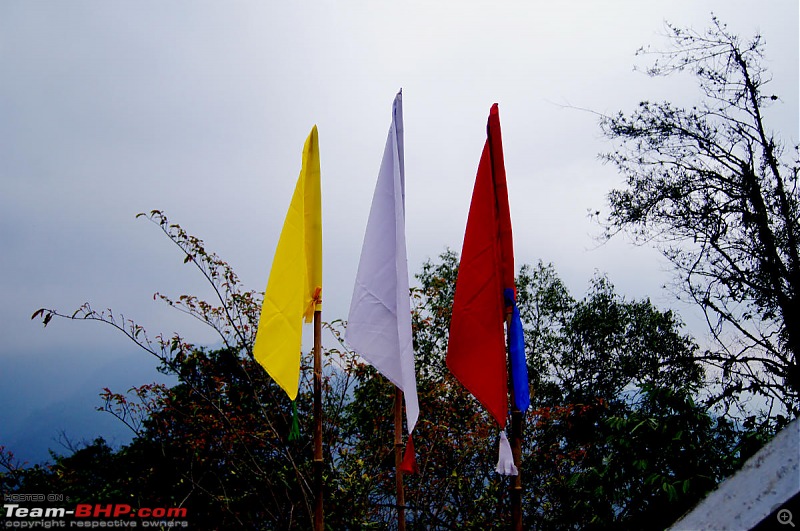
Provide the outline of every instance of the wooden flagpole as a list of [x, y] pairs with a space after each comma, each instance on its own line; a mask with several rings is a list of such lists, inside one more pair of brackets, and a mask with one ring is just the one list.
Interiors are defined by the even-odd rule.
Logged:
[[[511, 406], [511, 418], [510, 441], [514, 464], [518, 470], [517, 475], [512, 476], [510, 498], [511, 496], [511, 514], [512, 524], [511, 528], [515, 531], [523, 531], [522, 522], [522, 502], [521, 461], [522, 421], [522, 414], [517, 407], [514, 396], [513, 378], [509, 378], [509, 386]], [[506, 316], [507, 342], [507, 354], [510, 349], [510, 345], [508, 341], [508, 332], [511, 322], [511, 313]], [[510, 367], [510, 357], [508, 366]]]
[[402, 417], [403, 391], [395, 385], [394, 424], [395, 467], [396, 475], [396, 487], [397, 493], [396, 498], [396, 502], [398, 513], [398, 531], [405, 531], [405, 502], [404, 493], [403, 474], [401, 470], [403, 445], [402, 444]]
[[522, 493], [521, 470], [521, 447], [522, 413], [517, 408], [512, 398], [511, 443], [514, 463], [519, 473], [513, 477], [511, 485], [511, 497], [512, 523], [514, 531], [523, 531], [522, 518]]
[[314, 446], [313, 463], [315, 504], [314, 531], [323, 531], [324, 527], [323, 494], [323, 476], [322, 425], [322, 386], [321, 341], [321, 310], [315, 310], [314, 315], [314, 435]]

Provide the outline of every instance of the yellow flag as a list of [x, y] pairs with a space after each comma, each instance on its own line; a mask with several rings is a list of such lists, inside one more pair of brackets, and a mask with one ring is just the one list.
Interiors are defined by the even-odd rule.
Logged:
[[322, 269], [322, 251], [320, 165], [317, 129], [314, 125], [305, 143], [301, 170], [284, 223], [275, 254], [265, 294], [254, 347], [254, 357], [294, 401], [298, 393], [301, 349], [302, 321], [311, 322], [315, 310], [321, 309]]

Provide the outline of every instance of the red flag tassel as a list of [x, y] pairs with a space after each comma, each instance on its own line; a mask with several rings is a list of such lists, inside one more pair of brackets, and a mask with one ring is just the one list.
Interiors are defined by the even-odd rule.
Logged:
[[415, 456], [415, 452], [413, 444], [413, 437], [409, 434], [402, 462], [399, 469], [405, 474], [414, 474], [419, 472]]

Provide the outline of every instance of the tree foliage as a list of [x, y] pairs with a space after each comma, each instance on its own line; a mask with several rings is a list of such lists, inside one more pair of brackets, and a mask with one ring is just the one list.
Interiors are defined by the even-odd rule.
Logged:
[[781, 137], [769, 128], [766, 110], [781, 99], [769, 91], [770, 76], [765, 66], [764, 41], [758, 34], [748, 42], [729, 32], [717, 18], [705, 33], [668, 25], [670, 47], [665, 50], [641, 50], [657, 57], [647, 72], [652, 76], [666, 76], [685, 71], [694, 74], [702, 97], [693, 107], [643, 101], [633, 112], [602, 118], [601, 127], [606, 136], [616, 142], [620, 149], [604, 156], [626, 177], [626, 185], [609, 193], [608, 238], [623, 230], [640, 243], [654, 242], [675, 268], [681, 292], [702, 308], [718, 347], [705, 353], [702, 360], [719, 370], [723, 391], [719, 398], [727, 402], [746, 391], [779, 403], [795, 416], [800, 398], [800, 370], [797, 359], [800, 348], [800, 199], [797, 158], [788, 153]]
[[[692, 399], [704, 377], [694, 357], [697, 347], [673, 312], [657, 310], [648, 300], [628, 301], [616, 294], [607, 277], [594, 277], [584, 298], [574, 299], [552, 267], [542, 263], [521, 268], [517, 281], [533, 398], [523, 445], [523, 511], [526, 527], [541, 529], [617, 528], [671, 523], [751, 453], [753, 435], [710, 413]], [[251, 356], [261, 294], [244, 290], [228, 266], [160, 212], [149, 215], [213, 287], [218, 299], [214, 304], [189, 296], [159, 298], [213, 327], [223, 340], [216, 350], [194, 346], [179, 336], [150, 338], [135, 322], [85, 305], [72, 315], [44, 309], [34, 314], [48, 323], [53, 317], [96, 320], [118, 329], [157, 359], [162, 370], [178, 376], [177, 386], [149, 384], [119, 394], [105, 388], [100, 409], [119, 418], [136, 433], [131, 443], [114, 451], [101, 439], [68, 456], [54, 455], [50, 466], [25, 469], [1, 452], [3, 490], [15, 492], [61, 492], [86, 502], [186, 507], [192, 520], [205, 528], [304, 529], [311, 527], [311, 371], [309, 355], [303, 355], [299, 408], [302, 440], [289, 443], [290, 401]], [[414, 434], [420, 473], [405, 477], [408, 527], [412, 529], [489, 529], [505, 527], [510, 518], [509, 479], [494, 472], [499, 434], [493, 420], [450, 374], [444, 363], [458, 256], [449, 251], [423, 265], [413, 291], [413, 326], [421, 416]], [[324, 425], [326, 525], [333, 529], [386, 529], [396, 525], [392, 385], [348, 350], [342, 338], [346, 322], [325, 324]]]
[[[203, 242], [169, 221], [161, 211], [154, 211], [147, 215], [183, 253], [184, 263], [191, 264], [209, 284], [217, 299], [209, 302], [187, 294], [174, 299], [159, 293], [154, 297], [210, 326], [218, 334], [222, 347], [213, 350], [192, 345], [179, 335], [150, 337], [140, 325], [109, 310], [98, 312], [87, 303], [70, 315], [42, 308], [33, 315], [47, 324], [53, 317], [97, 321], [116, 328], [157, 360], [160, 371], [177, 376], [179, 384], [169, 389], [154, 385], [136, 388], [125, 394], [103, 390], [104, 410], [116, 416], [136, 432], [132, 443], [113, 456], [122, 463], [125, 474], [119, 479], [124, 497], [114, 499], [87, 492], [95, 501], [183, 507], [211, 528], [259, 528], [274, 529], [307, 528], [311, 526], [313, 499], [310, 486], [311, 464], [311, 441], [293, 444], [285, 440], [292, 414], [289, 399], [253, 359], [252, 350], [261, 302], [261, 293], [244, 290], [230, 266], [205, 248]], [[305, 359], [303, 393], [298, 401], [302, 422], [310, 415], [308, 358]], [[339, 394], [347, 395], [348, 379], [336, 379]], [[59, 464], [74, 464], [72, 457], [57, 462], [52, 478], [60, 479]], [[338, 419], [335, 403], [329, 407], [327, 418]], [[335, 396], [329, 377], [326, 382], [330, 404]], [[328, 424], [326, 432], [335, 435], [335, 424]]]

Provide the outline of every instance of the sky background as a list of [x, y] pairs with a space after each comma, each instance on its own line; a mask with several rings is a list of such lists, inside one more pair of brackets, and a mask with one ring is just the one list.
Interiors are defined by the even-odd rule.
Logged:
[[230, 263], [248, 289], [263, 290], [288, 203], [298, 175], [303, 142], [314, 124], [319, 128], [323, 192], [324, 320], [346, 317], [367, 217], [396, 93], [402, 86], [404, 105], [408, 258], [411, 273], [449, 247], [459, 252], [490, 105], [499, 102], [517, 263], [551, 262], [576, 297], [581, 297], [595, 272], [607, 273], [619, 292], [629, 298], [650, 297], [658, 307], [677, 307], [691, 333], [702, 340], [704, 331], [694, 309], [678, 306], [664, 285], [670, 278], [668, 266], [655, 250], [618, 239], [599, 247], [595, 239], [600, 228], [587, 217], [588, 210], [606, 210], [605, 193], [622, 182], [614, 168], [598, 161], [598, 154], [613, 148], [601, 135], [595, 114], [631, 110], [643, 99], [690, 104], [700, 97], [689, 74], [654, 80], [633, 69], [650, 61], [633, 53], [644, 44], [666, 45], [664, 21], [701, 30], [709, 25], [712, 12], [742, 37], [761, 31], [778, 101], [766, 118], [790, 146], [798, 141], [798, 9], [797, 0], [739, 1], [731, 0], [519, 2], [380, 2], [40, 1], [4, 0], [0, 5], [0, 379], [0, 442], [31, 463], [46, 459], [48, 447], [63, 452], [60, 436], [76, 443], [102, 435], [116, 445], [130, 437], [112, 416], [94, 411], [103, 386], [118, 392], [159, 378], [154, 359], [106, 326], [55, 319], [46, 329], [29, 317], [40, 306], [70, 312], [85, 302], [137, 320], [153, 335], [179, 331], [196, 344], [215, 343], [215, 336], [188, 317], [153, 300], [153, 293], [210, 295], [202, 279], [155, 226], [134, 215], [158, 208]]

